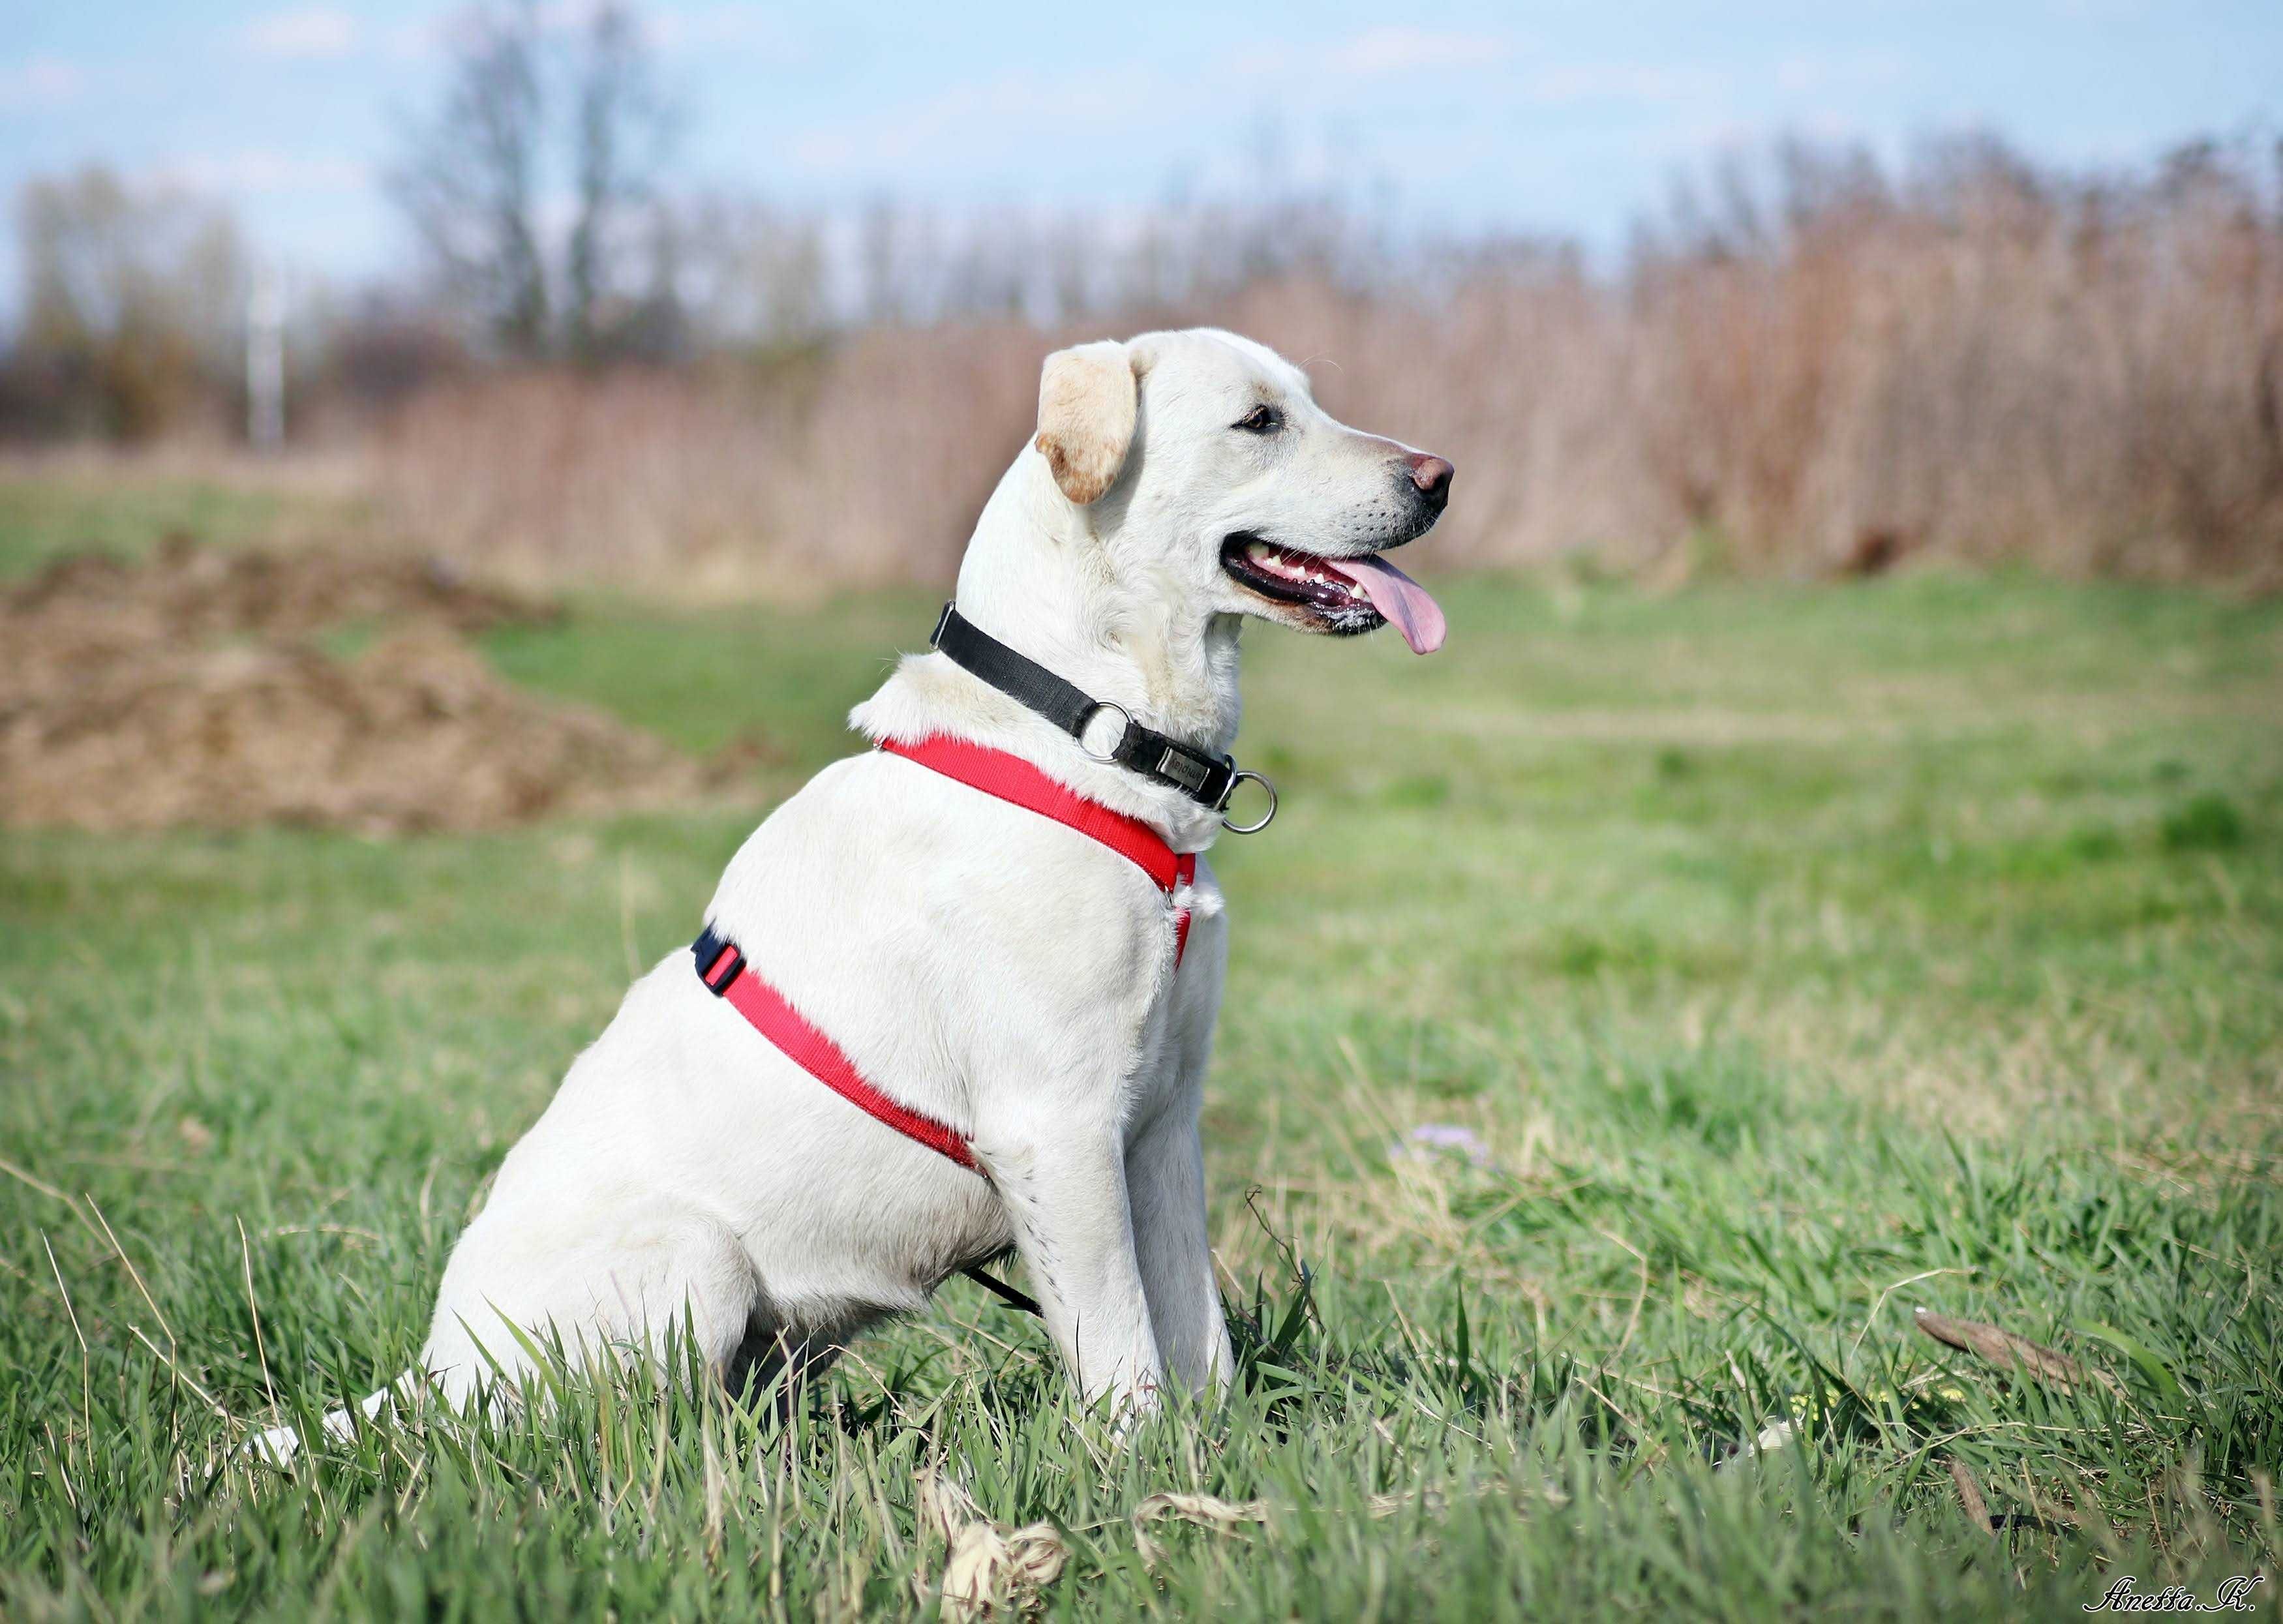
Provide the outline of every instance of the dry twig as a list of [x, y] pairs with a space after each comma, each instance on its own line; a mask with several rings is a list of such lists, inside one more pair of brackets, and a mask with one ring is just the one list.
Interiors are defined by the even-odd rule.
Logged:
[[[2065, 1388], [2078, 1385], [2089, 1372], [2069, 1356], [1989, 1324], [1940, 1316], [1921, 1308], [1914, 1311], [1914, 1322], [1920, 1331], [1939, 1343], [1967, 1352], [2000, 1367], [2018, 1367], [2029, 1374]], [[2089, 1374], [2114, 1395], [2121, 1397], [2123, 1390], [2115, 1378], [2095, 1367]]]

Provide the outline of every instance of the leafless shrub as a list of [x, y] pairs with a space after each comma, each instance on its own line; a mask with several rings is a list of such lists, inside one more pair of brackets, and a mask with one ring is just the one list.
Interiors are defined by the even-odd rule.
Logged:
[[2283, 215], [2272, 176], [2243, 152], [2195, 148], [2138, 182], [2042, 175], [1986, 142], [1936, 150], [1897, 179], [1858, 156], [1788, 150], [1760, 173], [1741, 171], [1643, 236], [1624, 277], [1596, 277], [1561, 252], [1446, 253], [1396, 276], [1316, 214], [1294, 221], [1311, 251], [1267, 263], [1177, 230], [1131, 234], [1115, 264], [1044, 253], [1030, 279], [967, 255], [924, 276], [912, 268], [928, 235], [877, 221], [879, 322], [690, 375], [513, 376], [432, 392], [397, 416], [386, 439], [386, 489], [431, 543], [578, 569], [785, 587], [947, 577], [985, 495], [1030, 428], [1037, 361], [1055, 342], [1166, 322], [1212, 320], [1252, 333], [1306, 363], [1334, 412], [1452, 455], [1461, 470], [1458, 498], [1433, 547], [1439, 561], [1497, 564], [1589, 549], [1628, 564], [1702, 548], [1750, 569], [1872, 570], [1920, 550], [1977, 560], [2018, 557], [2080, 571], [2283, 578]]
[[0, 370], [0, 431], [31, 437], [92, 432], [130, 442], [184, 427], [230, 387], [238, 310], [244, 295], [244, 253], [234, 222], [226, 213], [173, 189], [132, 186], [107, 169], [93, 166], [69, 176], [29, 182], [19, 195], [17, 214], [24, 309]]
[[[611, 0], [569, 17], [529, 0], [480, 0], [456, 19], [446, 93], [429, 120], [409, 130], [404, 150], [389, 176], [389, 190], [420, 241], [441, 288], [505, 355], [522, 361], [557, 354], [585, 363], [643, 349], [673, 298], [661, 285], [654, 215], [648, 291], [632, 291], [642, 219], [657, 201], [653, 191], [674, 122], [635, 13]], [[549, 233], [543, 219], [549, 186], [559, 174], [576, 202], [567, 232]]]
[[696, 377], [626, 369], [595, 378], [539, 372], [432, 391], [396, 416], [381, 439], [380, 483], [396, 524], [432, 548], [518, 571], [563, 570], [599, 576], [665, 576], [691, 587], [764, 587], [775, 593], [944, 577], [1004, 463], [1029, 432], [1038, 367], [1049, 342], [1034, 330], [1014, 324], [858, 334], [826, 353], [783, 358], [759, 373], [728, 367]]

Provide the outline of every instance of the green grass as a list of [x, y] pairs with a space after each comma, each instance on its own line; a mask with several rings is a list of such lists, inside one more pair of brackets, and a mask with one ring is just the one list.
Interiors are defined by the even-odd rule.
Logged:
[[272, 491], [210, 479], [134, 472], [108, 464], [83, 470], [38, 478], [0, 478], [0, 580], [32, 571], [62, 556], [96, 552], [130, 560], [142, 557], [171, 533], [228, 541], [269, 536], [290, 517], [314, 505]]
[[[1118, 1447], [1074, 1409], [1040, 1333], [962, 1283], [812, 1389], [790, 1426], [682, 1381], [568, 1379], [556, 1405], [504, 1422], [379, 1431], [290, 1480], [215, 1465], [248, 1424], [367, 1391], [411, 1360], [446, 1252], [496, 1164], [639, 967], [682, 942], [750, 818], [713, 812], [392, 843], [298, 832], [119, 839], [10, 833], [0, 862], [0, 1614], [12, 1618], [739, 1618], [927, 1614], [944, 1551], [916, 1519], [915, 1472], [940, 1458], [1000, 1522], [1058, 1524], [1074, 1555], [1040, 1604], [1054, 1617], [1375, 1618], [2070, 1616], [2123, 1573], [2147, 1592], [2276, 1568], [2282, 1436], [2283, 610], [2178, 593], [1925, 575], [1845, 589], [1716, 584], [1670, 598], [1555, 582], [1453, 585], [1445, 654], [1251, 634], [1245, 755], [1278, 775], [1286, 811], [1271, 832], [1216, 851], [1237, 925], [1208, 1125], [1215, 1238], [1247, 1330], [1243, 1387], [1220, 1412], [1168, 1416]], [[850, 748], [838, 719], [928, 622], [918, 596], [677, 618], [613, 602], [488, 644], [517, 680], [604, 703], [695, 750], [764, 732], [773, 791]], [[1914, 1305], [2003, 1325], [2111, 1375], [2066, 1387], [1982, 1366], [1913, 1333]], [[1158, 1525], [1149, 1567], [1127, 1519], [1160, 1490], [1264, 1501], [1266, 1521], [1230, 1533]], [[1424, 1123], [1469, 1130], [1481, 1154], [1402, 1146]], [[2001, 1531], [1968, 1523], [1950, 1464], [1968, 1467]], [[1788, 1418], [1781, 1448], [1732, 1460], [1741, 1441]]]

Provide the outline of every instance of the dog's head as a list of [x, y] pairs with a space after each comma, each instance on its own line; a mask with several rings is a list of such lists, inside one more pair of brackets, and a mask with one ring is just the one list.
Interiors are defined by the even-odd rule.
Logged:
[[1429, 531], [1446, 505], [1453, 470], [1447, 461], [1340, 424], [1314, 403], [1305, 375], [1263, 346], [1218, 330], [1189, 330], [1076, 346], [1048, 356], [1042, 372], [1036, 447], [1061, 497], [1083, 511], [1121, 579], [1149, 583], [1209, 614], [1247, 614], [1306, 631], [1352, 635], [1393, 621], [1414, 651], [1429, 653], [1444, 641], [1444, 617], [1430, 595], [1379, 556]]

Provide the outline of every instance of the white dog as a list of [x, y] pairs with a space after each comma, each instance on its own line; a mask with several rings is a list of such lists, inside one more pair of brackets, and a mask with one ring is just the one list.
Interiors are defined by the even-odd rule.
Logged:
[[[1214, 330], [1153, 334], [1062, 350], [1042, 370], [1038, 434], [1000, 481], [972, 534], [956, 583], [958, 618], [1079, 693], [1079, 718], [1056, 719], [932, 651], [908, 657], [853, 715], [880, 748], [830, 765], [744, 842], [708, 910], [697, 970], [715, 978], [741, 954], [745, 988], [796, 1010], [834, 1054], [804, 1062], [674, 952], [631, 989], [614, 1019], [503, 1162], [487, 1202], [449, 1258], [424, 1357], [424, 1376], [464, 1407], [495, 1376], [528, 1372], [525, 1338], [613, 1356], [651, 1354], [685, 1323], [726, 1380], [825, 1359], [883, 1316], [922, 1306], [942, 1282], [1012, 1247], [1029, 1270], [1048, 1329], [1087, 1400], [1150, 1405], [1161, 1382], [1200, 1391], [1225, 1384], [1232, 1369], [1207, 1233], [1199, 1131], [1202, 1088], [1221, 990], [1227, 940], [1220, 896], [1208, 866], [1239, 719], [1238, 639], [1243, 617], [1315, 632], [1368, 632], [1388, 619], [1416, 651], [1439, 645], [1444, 622], [1431, 598], [1375, 556], [1428, 531], [1442, 512], [1453, 470], [1441, 459], [1344, 427], [1314, 405], [1304, 374], [1258, 344]], [[1127, 829], [1180, 871], [896, 752], [938, 740], [979, 758]], [[835, 1063], [873, 1097], [861, 1107], [822, 1080]], [[255, 1443], [277, 1460], [299, 1446], [290, 1427]]]

